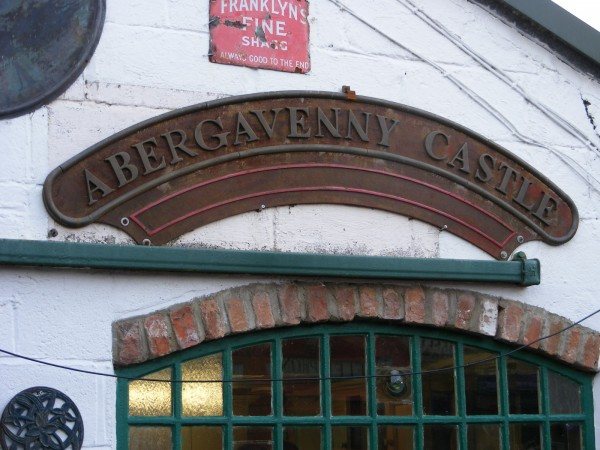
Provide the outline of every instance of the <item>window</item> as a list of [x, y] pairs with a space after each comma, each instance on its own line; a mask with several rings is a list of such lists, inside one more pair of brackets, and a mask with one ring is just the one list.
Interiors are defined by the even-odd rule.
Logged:
[[[490, 340], [420, 328], [355, 323], [278, 330], [228, 338], [203, 344], [192, 350], [119, 372], [122, 376], [150, 378], [166, 382], [118, 380], [118, 449], [123, 450], [219, 450], [375, 450], [452, 449], [462, 450], [521, 449], [594, 449], [591, 376], [529, 352], [497, 357], [511, 348]], [[203, 380], [199, 383], [173, 383], [169, 380]]]

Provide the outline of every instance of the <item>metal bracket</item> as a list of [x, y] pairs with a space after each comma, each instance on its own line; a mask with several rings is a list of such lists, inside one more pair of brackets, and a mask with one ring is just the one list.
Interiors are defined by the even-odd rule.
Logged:
[[342, 87], [342, 91], [346, 96], [347, 100], [356, 100], [356, 93], [353, 89], [352, 91], [350, 87], [351, 86], [345, 85], [343, 86]]
[[539, 259], [527, 259], [525, 252], [518, 252], [513, 256], [512, 261], [520, 261], [522, 265], [522, 280], [521, 284], [525, 286], [535, 285], [539, 285], [541, 281], [541, 265]]

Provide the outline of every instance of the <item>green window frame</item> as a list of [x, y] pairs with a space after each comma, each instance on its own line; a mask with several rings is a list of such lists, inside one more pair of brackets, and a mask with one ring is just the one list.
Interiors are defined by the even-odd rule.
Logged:
[[[164, 369], [171, 369], [171, 379], [182, 380], [182, 364], [190, 360], [222, 352], [223, 379], [231, 380], [233, 376], [232, 352], [240, 348], [263, 343], [271, 343], [271, 388], [272, 410], [269, 416], [235, 416], [232, 411], [232, 382], [223, 382], [223, 412], [222, 416], [184, 417], [182, 413], [181, 383], [170, 383], [171, 415], [147, 417], [129, 415], [129, 381], [121, 378], [117, 383], [117, 449], [129, 450], [129, 429], [133, 426], [170, 427], [173, 450], [182, 450], [182, 426], [222, 426], [223, 449], [233, 449], [233, 426], [272, 426], [274, 450], [283, 450], [283, 427], [288, 426], [321, 426], [322, 449], [331, 450], [332, 426], [360, 426], [368, 428], [368, 441], [370, 450], [378, 449], [378, 427], [382, 425], [408, 425], [414, 427], [414, 449], [423, 449], [424, 427], [435, 424], [455, 425], [457, 429], [457, 449], [468, 450], [468, 426], [474, 424], [500, 424], [501, 450], [509, 450], [511, 424], [539, 424], [541, 428], [541, 449], [552, 450], [551, 424], [578, 424], [581, 431], [581, 448], [591, 450], [595, 449], [594, 434], [592, 385], [593, 375], [578, 370], [530, 351], [520, 351], [509, 356], [501, 356], [514, 348], [490, 339], [428, 328], [358, 322], [354, 323], [303, 326], [258, 332], [207, 342], [188, 350], [136, 366], [117, 370], [117, 375], [129, 378], [140, 378]], [[316, 337], [320, 343], [320, 388], [321, 414], [317, 416], [283, 416], [282, 341], [286, 339]], [[366, 338], [367, 414], [360, 416], [335, 416], [331, 415], [330, 336], [361, 335]], [[408, 378], [412, 392], [412, 416], [377, 415], [377, 386], [375, 360], [375, 336], [405, 336], [409, 338], [412, 370], [416, 375]], [[423, 400], [421, 366], [421, 343], [424, 339], [445, 340], [454, 346], [455, 370], [455, 415], [428, 415], [423, 413]], [[464, 365], [466, 348], [476, 348], [499, 355], [496, 366], [498, 414], [467, 415]], [[535, 365], [539, 368], [538, 383], [539, 410], [537, 414], [510, 414], [507, 358]], [[579, 384], [580, 413], [550, 413], [549, 376], [555, 373]]]

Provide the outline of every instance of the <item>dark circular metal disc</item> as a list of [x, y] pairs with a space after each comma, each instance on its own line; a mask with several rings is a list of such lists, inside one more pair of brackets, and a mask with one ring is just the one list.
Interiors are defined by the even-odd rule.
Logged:
[[29, 112], [54, 99], [64, 92], [80, 74], [90, 59], [100, 38], [105, 16], [105, 0], [0, 0], [0, 119], [14, 117]]

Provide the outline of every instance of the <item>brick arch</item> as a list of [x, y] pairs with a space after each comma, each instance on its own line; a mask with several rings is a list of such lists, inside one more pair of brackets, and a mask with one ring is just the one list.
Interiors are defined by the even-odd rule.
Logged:
[[[150, 314], [119, 321], [113, 324], [114, 365], [120, 367], [137, 364], [230, 335], [259, 330], [318, 323], [368, 320], [414, 326], [418, 325], [465, 332], [517, 345], [531, 343], [542, 336], [554, 333], [573, 323], [564, 318], [524, 303], [467, 290], [437, 288], [420, 285], [390, 285], [355, 283], [268, 283], [231, 288]], [[532, 345], [532, 349], [586, 371], [598, 371], [598, 361], [600, 354], [600, 334], [578, 324], [566, 332]]]

